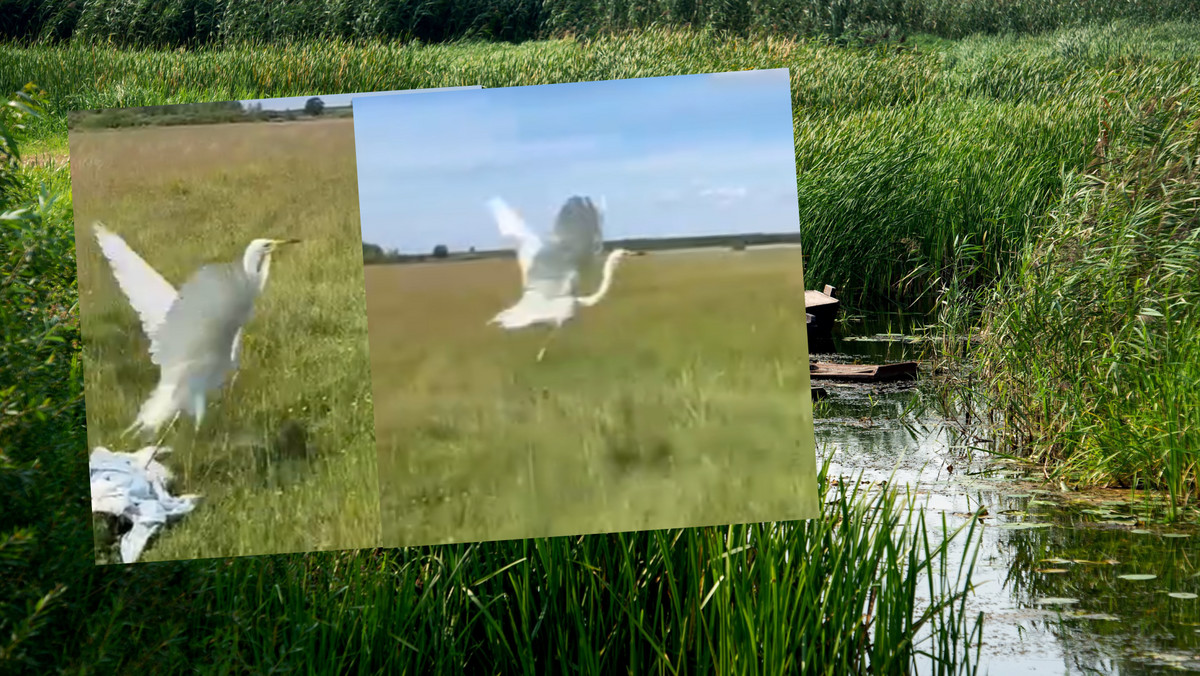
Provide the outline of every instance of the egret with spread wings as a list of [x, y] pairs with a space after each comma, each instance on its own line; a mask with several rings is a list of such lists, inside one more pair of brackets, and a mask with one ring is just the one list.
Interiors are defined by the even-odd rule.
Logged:
[[159, 382], [140, 410], [134, 423], [126, 430], [156, 433], [166, 424], [173, 423], [182, 411], [193, 417], [197, 430], [203, 418], [207, 393], [220, 387], [228, 373], [236, 373], [239, 363], [243, 329], [252, 316], [254, 301], [265, 287], [273, 253], [278, 247], [299, 240], [255, 239], [247, 247], [240, 263], [214, 264], [203, 266], [177, 291], [118, 236], [98, 222], [95, 226], [97, 241], [120, 287], [137, 313], [149, 343], [150, 360], [161, 369]]
[[559, 212], [553, 230], [543, 239], [532, 232], [519, 214], [498, 197], [488, 201], [502, 235], [516, 241], [518, 262], [522, 273], [523, 294], [516, 304], [500, 312], [489, 322], [510, 330], [534, 326], [548, 326], [552, 330], [536, 359], [541, 361], [551, 340], [562, 325], [573, 318], [578, 307], [591, 307], [607, 295], [618, 260], [630, 252], [623, 249], [615, 249], [606, 258], [599, 287], [592, 295], [577, 296], [579, 278], [582, 271], [593, 265], [603, 250], [602, 213], [591, 200], [585, 197], [573, 196], [568, 199]]

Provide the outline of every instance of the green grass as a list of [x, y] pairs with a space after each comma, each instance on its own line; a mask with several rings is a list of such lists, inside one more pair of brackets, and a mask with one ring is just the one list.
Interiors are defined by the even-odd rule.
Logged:
[[466, 44], [433, 46], [312, 42], [186, 52], [119, 49], [78, 45], [0, 48], [0, 85], [15, 88], [32, 78], [54, 94], [55, 121], [34, 130], [39, 139], [64, 134], [61, 114], [70, 109], [481, 84], [489, 87], [777, 67], [791, 68], [802, 235], [809, 283], [836, 285], [844, 301], [867, 308], [909, 304], [950, 279], [956, 259], [955, 240], [980, 246], [978, 271], [958, 281], [975, 288], [993, 283], [1012, 255], [1042, 223], [1063, 189], [1062, 172], [1084, 169], [1097, 133], [1096, 118], [1107, 92], [1141, 95], [1200, 84], [1200, 23], [1115, 24], [1067, 29], [1039, 36], [978, 37], [909, 49], [888, 45], [849, 49], [781, 38], [720, 40], [714, 33], [656, 30], [634, 35], [511, 45]]
[[384, 540], [388, 546], [811, 518], [818, 514], [800, 251], [794, 247], [745, 251], [662, 252], [623, 260], [609, 296], [594, 308], [586, 308], [554, 338], [541, 364], [534, 360], [548, 333], [541, 330], [507, 332], [486, 322], [519, 297], [520, 277], [516, 260], [500, 259], [453, 263], [368, 266], [366, 276]]
[[[158, 380], [158, 369], [150, 363], [140, 324], [96, 244], [91, 224], [101, 220], [177, 288], [203, 263], [238, 260], [251, 238], [298, 238], [304, 241], [275, 255], [268, 285], [244, 334], [242, 363], [235, 383], [210, 398], [203, 427], [195, 434], [190, 420], [182, 420], [166, 438], [177, 474], [176, 492], [203, 494], [203, 508], [159, 539], [145, 555], [147, 560], [273, 553], [372, 546], [379, 541], [378, 499], [352, 128], [349, 119], [293, 124], [237, 124], [71, 132], [71, 155], [88, 425], [88, 445], [124, 450], [120, 437]], [[274, 451], [278, 433], [287, 420], [306, 429], [309, 448]]]
[[[797, 522], [363, 551], [149, 564], [128, 570], [91, 569], [47, 612], [51, 619], [26, 646], [29, 664], [124, 673], [153, 665], [156, 671], [201, 670], [214, 673], [281, 671], [356, 673], [610, 673], [627, 669], [647, 673], [713, 673], [904, 674], [917, 659], [926, 664], [922, 673], [971, 674], [978, 660], [981, 620], [964, 609], [973, 554], [952, 555], [940, 541], [942, 532], [913, 517], [915, 501], [893, 493], [822, 486], [823, 518]], [[972, 525], [961, 534], [975, 537]]]

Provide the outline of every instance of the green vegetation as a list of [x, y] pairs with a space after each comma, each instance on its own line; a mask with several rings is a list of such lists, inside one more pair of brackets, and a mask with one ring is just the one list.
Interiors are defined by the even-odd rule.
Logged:
[[1007, 443], [1071, 481], [1169, 490], [1173, 510], [1200, 496], [1200, 317], [1195, 310], [1200, 294], [1200, 90], [1180, 94], [1115, 102], [1104, 119], [1091, 170], [1070, 176], [1066, 193], [1053, 212], [1048, 227], [1030, 244], [988, 306], [981, 357], [989, 405], [998, 415]]
[[873, 39], [883, 35], [917, 33], [957, 38], [979, 33], [1032, 33], [1122, 19], [1153, 22], [1200, 14], [1198, 0], [1102, 0], [1047, 3], [1039, 0], [729, 0], [718, 2], [690, 0], [297, 0], [269, 4], [255, 0], [47, 0], [0, 0], [0, 38], [40, 41], [112, 42], [122, 46], [187, 47], [337, 38], [370, 41], [399, 39], [435, 43], [465, 39], [519, 42], [568, 34], [590, 35], [662, 27], [704, 27], [735, 34], [757, 33]]
[[[500, 28], [416, 26], [396, 13], [355, 14], [351, 3], [161, 3], [127, 2], [115, 13], [115, 3], [0, 2], [5, 35], [47, 40], [36, 46], [0, 45], [0, 88], [11, 92], [33, 79], [50, 91], [43, 120], [21, 119], [36, 152], [61, 152], [70, 110], [456, 85], [501, 86], [774, 67], [791, 68], [802, 235], [809, 286], [833, 285], [857, 308], [914, 303], [934, 311], [944, 328], [980, 334], [982, 349], [963, 382], [993, 413], [1009, 452], [1033, 456], [1063, 480], [1169, 488], [1173, 511], [1197, 497], [1198, 328], [1192, 308], [1197, 294], [1196, 92], [1200, 83], [1200, 24], [1154, 20], [1196, 15], [1195, 2], [987, 2], [855, 3], [834, 23], [824, 9], [846, 3], [788, 3], [815, 33], [883, 35], [890, 27], [957, 39], [856, 40], [848, 48], [778, 36], [799, 27], [768, 11], [756, 11], [746, 29], [778, 30], [774, 37], [726, 38], [711, 30], [603, 34], [596, 29], [644, 25], [662, 14], [633, 15], [612, 3], [593, 3], [611, 22], [576, 2], [546, 3], [535, 22], [516, 0], [497, 11]], [[897, 496], [849, 495], [823, 487], [823, 519], [802, 523], [281, 557], [153, 564], [125, 572], [91, 566], [91, 530], [83, 513], [85, 440], [68, 172], [52, 163], [17, 166], [5, 144], [4, 249], [0, 399], [4, 400], [0, 527], [0, 667], [129, 670], [143, 666], [212, 664], [227, 671], [337, 663], [343, 671], [459, 672], [485, 664], [499, 671], [538, 672], [570, 655], [574, 671], [636, 665], [643, 671], [780, 671], [794, 655], [831, 672], [901, 672], [912, 658], [914, 586], [930, 568], [956, 564], [941, 546], [904, 538]], [[980, 644], [960, 604], [966, 578], [927, 593], [942, 602], [927, 650], [944, 658]], [[574, 29], [594, 37], [518, 45], [382, 43], [374, 37], [522, 36]], [[95, 41], [108, 37], [128, 45], [210, 45], [195, 51], [122, 49]], [[716, 29], [739, 29], [738, 23], [696, 19]], [[1070, 589], [1047, 586], [1038, 595], [1071, 596]], [[331, 16], [355, 17], [334, 30]]]
[[[159, 369], [150, 363], [138, 319], [116, 283], [90, 228], [101, 220], [177, 288], [204, 262], [239, 260], [246, 245], [257, 237], [300, 238], [302, 243], [275, 256], [268, 284], [244, 333], [241, 368], [234, 383], [211, 400], [198, 435], [185, 420], [168, 436], [179, 493], [201, 493], [206, 510], [163, 535], [143, 556], [148, 560], [238, 555], [375, 546], [379, 535], [377, 478], [359, 228], [352, 122], [334, 119], [301, 123], [211, 125], [199, 127], [147, 127], [102, 131], [71, 131], [72, 189], [78, 238], [78, 285], [89, 300], [81, 308], [89, 448], [116, 444], [159, 378]], [[282, 430], [299, 425], [306, 433], [306, 444], [287, 449]]]
[[[1063, 171], [1085, 170], [1097, 132], [1096, 116], [1105, 92], [1122, 92], [1135, 97], [1183, 88], [1200, 80], [1200, 24], [1171, 23], [1148, 26], [1121, 24], [1068, 30], [1037, 37], [976, 37], [932, 48], [839, 48], [783, 39], [722, 40], [710, 33], [654, 31], [627, 37], [603, 37], [585, 44], [569, 41], [507, 45], [436, 46], [324, 43], [197, 52], [127, 51], [104, 47], [0, 47], [0, 86], [16, 88], [32, 77], [54, 94], [54, 111], [278, 96], [481, 84], [488, 87], [788, 66], [792, 72], [800, 211], [809, 283], [839, 287], [842, 299], [860, 306], [906, 304], [951, 281], [972, 288], [989, 286], [1030, 233], [1041, 227], [1063, 190]], [[960, 266], [963, 245], [979, 248], [974, 268]], [[36, 129], [44, 137], [62, 133], [61, 126]]]
[[42, 113], [44, 100], [33, 88], [26, 88], [0, 110], [0, 298], [0, 490], [4, 506], [0, 513], [0, 599], [0, 669], [20, 666], [29, 649], [47, 651], [49, 647], [34, 647], [38, 633], [50, 625], [58, 598], [79, 579], [80, 562], [92, 549], [86, 511], [86, 489], [83, 483], [85, 428], [76, 281], [66, 171], [22, 168], [20, 143], [31, 117]]

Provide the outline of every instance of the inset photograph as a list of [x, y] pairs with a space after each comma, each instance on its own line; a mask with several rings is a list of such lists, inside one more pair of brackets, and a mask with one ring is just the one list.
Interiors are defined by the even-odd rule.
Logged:
[[819, 516], [789, 73], [778, 69], [354, 99], [355, 128], [384, 547], [815, 518]]
[[93, 510], [97, 521], [98, 563], [200, 558], [378, 546], [379, 537], [378, 486], [371, 399], [351, 94], [72, 112], [69, 128]]

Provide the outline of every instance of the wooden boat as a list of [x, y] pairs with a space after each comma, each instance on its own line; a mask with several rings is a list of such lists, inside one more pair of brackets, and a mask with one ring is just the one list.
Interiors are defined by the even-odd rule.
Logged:
[[832, 380], [866, 382], [884, 382], [898, 380], [908, 380], [917, 378], [918, 362], [909, 361], [888, 364], [872, 365], [850, 364], [839, 364], [820, 362], [810, 362], [810, 379]]

